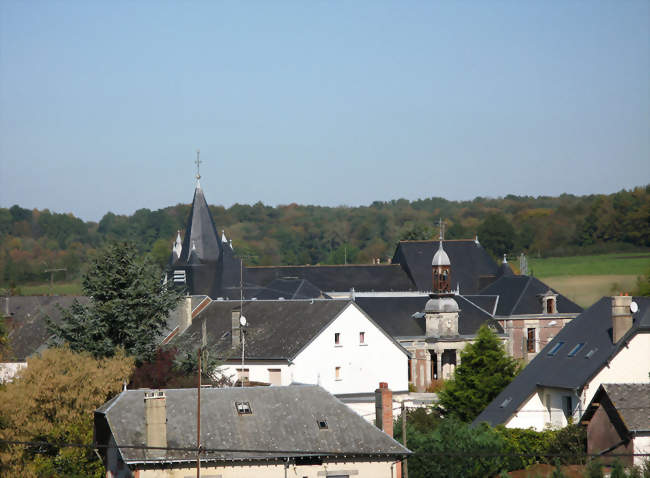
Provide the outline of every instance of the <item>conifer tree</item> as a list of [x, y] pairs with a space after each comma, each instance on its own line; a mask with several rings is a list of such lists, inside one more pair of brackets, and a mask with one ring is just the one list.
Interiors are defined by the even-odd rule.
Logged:
[[67, 343], [73, 351], [88, 351], [98, 358], [113, 356], [117, 347], [121, 347], [139, 363], [154, 358], [169, 313], [176, 305], [182, 295], [162, 283], [159, 270], [146, 258], [139, 259], [134, 246], [128, 243], [114, 243], [103, 249], [93, 261], [83, 279], [83, 291], [91, 300], [86, 306], [75, 301], [69, 309], [63, 311], [61, 324], [48, 321], [49, 328], [58, 341]]
[[498, 337], [484, 324], [478, 331], [476, 341], [467, 345], [461, 353], [461, 364], [456, 368], [453, 379], [446, 382], [443, 388], [439, 393], [439, 403], [446, 413], [465, 422], [471, 422], [512, 380], [520, 370], [520, 366], [516, 360], [508, 356]]

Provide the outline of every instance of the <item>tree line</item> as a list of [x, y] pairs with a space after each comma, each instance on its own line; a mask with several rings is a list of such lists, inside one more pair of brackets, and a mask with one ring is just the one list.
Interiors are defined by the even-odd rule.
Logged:
[[[368, 206], [352, 207], [329, 207], [291, 204], [272, 207], [259, 202], [252, 205], [210, 206], [217, 228], [225, 230], [237, 252], [252, 265], [369, 263], [376, 259], [386, 261], [391, 257], [397, 241], [433, 239], [438, 237], [437, 221], [442, 218], [446, 226], [445, 237], [450, 239], [471, 238], [478, 234], [480, 242], [494, 255], [526, 253], [544, 257], [630, 250], [650, 247], [650, 184], [608, 195], [510, 196], [498, 198], [478, 197], [470, 201], [452, 201], [436, 197], [411, 201], [404, 199], [374, 202]], [[157, 210], [139, 209], [132, 215], [117, 215], [109, 211], [99, 222], [86, 222], [72, 215], [20, 207], [0, 208], [0, 283], [5, 287], [15, 284], [45, 281], [49, 276], [45, 270], [64, 269], [68, 279], [78, 278], [97, 248], [114, 241], [131, 241], [140, 255], [149, 254], [160, 267], [169, 259], [172, 243], [178, 230], [184, 230], [190, 208], [187, 203]]]

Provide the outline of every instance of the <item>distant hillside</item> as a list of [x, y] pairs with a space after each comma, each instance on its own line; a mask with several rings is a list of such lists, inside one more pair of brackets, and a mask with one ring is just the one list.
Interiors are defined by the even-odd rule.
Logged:
[[[436, 197], [414, 201], [401, 199], [358, 207], [330, 207], [291, 205], [269, 207], [259, 202], [253, 205], [210, 206], [217, 228], [225, 230], [236, 250], [250, 264], [298, 264], [364, 262], [391, 257], [396, 243], [401, 239], [430, 239], [438, 236], [436, 223], [441, 216], [445, 220], [447, 238], [469, 238], [478, 233], [480, 242], [494, 254], [527, 252], [532, 255], [543, 257], [631, 250], [650, 247], [650, 185], [607, 195], [576, 196], [567, 194], [556, 197], [507, 196], [495, 199], [478, 197], [471, 201], [450, 201]], [[177, 230], [184, 230], [190, 204], [179, 204], [155, 211], [142, 208], [129, 217], [107, 213], [99, 223], [85, 222], [71, 215], [24, 209], [16, 205], [8, 209], [0, 208], [0, 286], [46, 280], [49, 276], [44, 270], [65, 268], [67, 280], [77, 278], [94, 250], [110, 240], [130, 240], [140, 253], [150, 253], [161, 266], [166, 262]], [[55, 272], [57, 278], [63, 279], [63, 272]]]

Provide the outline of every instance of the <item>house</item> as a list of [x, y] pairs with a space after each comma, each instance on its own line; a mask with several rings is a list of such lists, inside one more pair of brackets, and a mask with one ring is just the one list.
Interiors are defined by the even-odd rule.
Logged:
[[8, 296], [0, 298], [0, 309], [3, 313], [8, 333], [9, 348], [8, 352], [9, 356], [4, 363], [0, 363], [0, 383], [11, 380], [20, 369], [27, 366], [27, 358], [44, 350], [51, 335], [47, 328], [46, 318], [50, 318], [53, 322], [58, 323], [61, 319], [61, 309], [70, 307], [76, 299], [83, 304], [88, 302], [87, 297], [79, 296]]
[[[395, 391], [406, 391], [408, 387], [407, 366], [410, 354], [353, 301], [326, 299], [297, 300], [211, 301], [194, 316], [188, 329], [176, 333], [169, 343], [183, 350], [196, 350], [202, 343], [206, 344], [208, 352], [224, 362], [221, 371], [239, 381], [261, 382], [276, 385], [288, 385], [295, 382], [321, 385], [332, 394], [343, 394], [372, 392], [379, 381], [388, 382]], [[246, 325], [241, 325], [242, 309]], [[244, 353], [244, 364], [242, 367], [242, 348]]]
[[[650, 452], [650, 383], [616, 383], [612, 384], [601, 384], [586, 409], [580, 422], [587, 427], [587, 450], [589, 454], [601, 454], [606, 458], [608, 453], [615, 454], [630, 455], [618, 457], [626, 466], [641, 465], [645, 458]], [[644, 454], [645, 456], [633, 456]]]
[[[411, 453], [390, 436], [363, 419], [321, 387], [310, 385], [296, 385], [284, 387], [205, 388], [200, 391], [200, 460], [202, 476], [228, 478], [293, 476], [315, 478], [327, 476], [389, 478], [397, 476], [396, 464]], [[197, 389], [145, 390], [124, 391], [94, 412], [94, 440], [110, 478], [185, 477], [196, 476], [197, 456]], [[392, 402], [381, 403], [382, 412], [390, 413]]]
[[571, 420], [577, 421], [586, 409], [600, 385], [607, 383], [650, 383], [650, 298], [644, 297], [616, 296], [603, 298], [566, 325], [486, 408], [476, 419], [474, 423], [487, 422], [492, 425], [502, 424], [512, 428], [532, 428], [542, 431], [546, 426], [563, 427]]
[[[498, 279], [478, 293], [496, 298], [496, 307], [493, 313], [508, 336], [508, 353], [516, 359], [523, 359], [527, 362], [533, 359], [539, 352], [559, 331], [582, 311], [581, 307], [533, 276], [519, 275], [514, 275], [508, 266], [509, 273], [505, 270]], [[502, 266], [507, 264], [505, 256]]]

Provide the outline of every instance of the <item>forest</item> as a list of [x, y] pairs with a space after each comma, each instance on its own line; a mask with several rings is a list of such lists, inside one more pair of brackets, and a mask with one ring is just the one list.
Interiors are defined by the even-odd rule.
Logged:
[[[356, 207], [331, 207], [291, 204], [272, 207], [259, 202], [252, 205], [235, 204], [228, 208], [216, 204], [210, 207], [218, 232], [223, 229], [236, 251], [248, 265], [369, 263], [378, 258], [383, 262], [391, 258], [398, 241], [433, 239], [438, 237], [438, 220], [443, 219], [446, 239], [474, 238], [477, 234], [482, 245], [496, 257], [524, 252], [535, 257], [548, 257], [642, 250], [650, 247], [650, 184], [606, 195], [512, 196], [496, 198], [477, 197], [470, 201], [452, 201], [437, 197], [411, 201], [400, 199]], [[0, 288], [49, 281], [51, 269], [65, 269], [53, 272], [57, 280], [77, 280], [97, 249], [108, 243], [125, 240], [141, 255], [149, 254], [162, 268], [170, 257], [172, 243], [179, 229], [183, 235], [191, 204], [178, 204], [158, 210], [139, 209], [132, 215], [105, 214], [99, 222], [85, 222], [74, 215], [20, 207], [0, 208]]]

